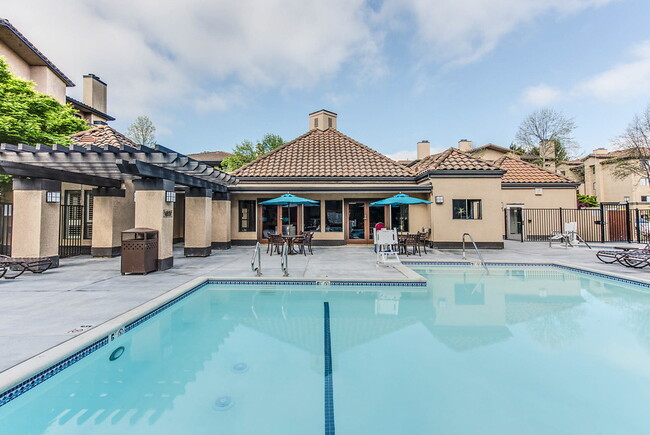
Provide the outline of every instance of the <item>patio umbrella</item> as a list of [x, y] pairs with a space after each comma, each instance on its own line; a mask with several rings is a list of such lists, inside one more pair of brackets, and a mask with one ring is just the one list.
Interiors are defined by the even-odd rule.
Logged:
[[290, 207], [299, 205], [308, 206], [317, 205], [321, 202], [299, 197], [295, 195], [287, 193], [277, 198], [271, 199], [259, 203], [265, 205], [277, 205]]
[[271, 199], [259, 203], [265, 205], [280, 205], [284, 206], [297, 205], [314, 205], [319, 204], [319, 201], [309, 200], [311, 199], [302, 198], [292, 194], [287, 193], [277, 198]]
[[[370, 204], [370, 206], [383, 206], [387, 205], [394, 206], [403, 205], [426, 204], [431, 204], [431, 201], [424, 200], [417, 198], [412, 197], [402, 193], [397, 194], [392, 197], [377, 201]], [[403, 231], [404, 225], [404, 217], [400, 212], [400, 231]]]
[[427, 204], [431, 204], [431, 201], [424, 200], [417, 198], [412, 197], [402, 193], [397, 194], [392, 197], [377, 201], [370, 204], [372, 206], [397, 205]]

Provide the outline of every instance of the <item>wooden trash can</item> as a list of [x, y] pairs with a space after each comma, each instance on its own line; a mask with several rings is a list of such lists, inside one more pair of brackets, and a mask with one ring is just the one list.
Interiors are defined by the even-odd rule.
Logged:
[[121, 274], [145, 274], [158, 270], [158, 231], [148, 228], [135, 228], [126, 230], [121, 233]]

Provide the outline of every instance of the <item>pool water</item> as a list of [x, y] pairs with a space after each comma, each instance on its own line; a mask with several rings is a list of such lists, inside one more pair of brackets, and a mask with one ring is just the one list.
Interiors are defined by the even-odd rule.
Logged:
[[381, 287], [208, 285], [0, 408], [0, 433], [5, 434], [185, 434], [316, 434], [321, 433], [364, 434], [495, 433], [499, 434], [544, 433], [649, 433], [650, 425], [645, 413], [650, 399], [650, 292], [634, 285], [549, 267], [493, 268], [488, 275], [478, 268], [434, 267], [415, 269], [428, 279], [428, 287], [385, 286]]

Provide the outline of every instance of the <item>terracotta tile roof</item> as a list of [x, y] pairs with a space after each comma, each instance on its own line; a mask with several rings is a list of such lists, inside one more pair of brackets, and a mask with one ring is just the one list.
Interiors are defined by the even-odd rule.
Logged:
[[199, 153], [189, 154], [187, 156], [196, 160], [208, 162], [221, 161], [225, 158], [234, 154], [228, 152], [222, 151], [213, 151], [211, 152], [203, 152]]
[[575, 184], [576, 182], [568, 178], [535, 165], [518, 159], [507, 156], [504, 156], [494, 162], [494, 165], [507, 172], [502, 176], [502, 183], [570, 183]]
[[475, 154], [473, 153], [478, 152], [489, 149], [503, 153], [508, 155], [508, 153], [517, 155], [524, 159], [536, 159], [540, 157], [538, 156], [523, 153], [519, 151], [504, 147], [503, 147], [490, 143], [467, 151], [471, 154]]
[[107, 125], [100, 125], [90, 129], [74, 134], [70, 136], [74, 144], [82, 146], [87, 145], [105, 146], [108, 145], [118, 147], [123, 146], [127, 146], [135, 148], [140, 148], [132, 140]]
[[66, 85], [68, 87], [72, 87], [76, 85], [57, 67], [41, 52], [16, 28], [8, 21], [10, 20], [0, 18], [0, 40], [4, 39], [12, 50], [19, 50], [25, 47], [30, 51], [23, 51], [23, 55], [31, 52], [30, 57], [32, 57], [31, 61], [39, 61], [50, 68]]
[[233, 172], [236, 177], [409, 177], [415, 176], [410, 169], [374, 150], [356, 141], [334, 129], [322, 130], [314, 129], [274, 150]]
[[441, 153], [429, 156], [412, 165], [411, 169], [414, 173], [419, 174], [429, 171], [436, 170], [466, 170], [473, 171], [498, 170], [498, 168], [485, 161], [472, 156], [467, 153], [455, 148], [450, 148]]

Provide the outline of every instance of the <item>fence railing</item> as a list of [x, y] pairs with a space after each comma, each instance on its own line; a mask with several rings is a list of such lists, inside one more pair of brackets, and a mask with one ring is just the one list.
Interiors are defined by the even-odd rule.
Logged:
[[508, 233], [509, 238], [518, 238], [522, 241], [545, 241], [555, 231], [564, 231], [564, 224], [575, 221], [577, 225], [577, 232], [581, 238], [588, 242], [650, 242], [650, 207], [632, 206], [627, 203], [601, 203], [599, 207], [579, 209], [555, 208], [522, 208], [521, 213], [521, 223], [519, 227], [519, 234]]

